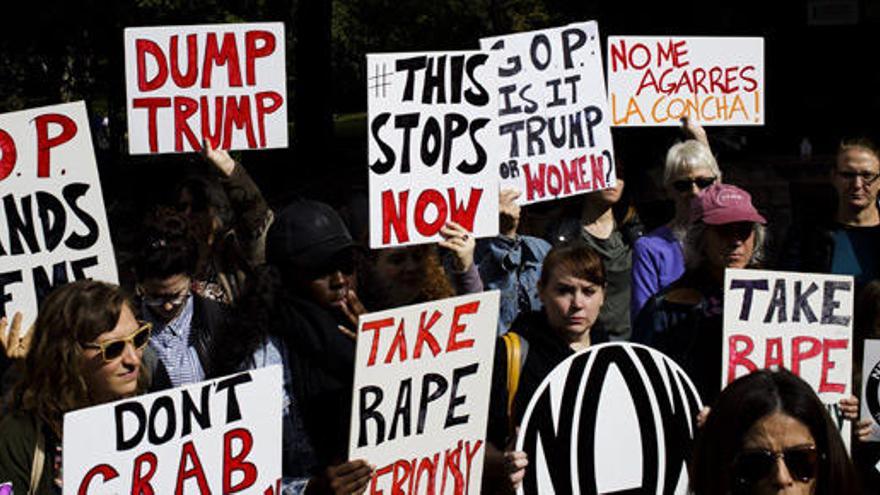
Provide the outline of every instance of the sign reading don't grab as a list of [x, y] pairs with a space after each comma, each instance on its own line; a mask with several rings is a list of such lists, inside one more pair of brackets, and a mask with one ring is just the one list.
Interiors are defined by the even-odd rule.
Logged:
[[696, 428], [696, 416], [702, 406], [697, 392], [688, 376], [670, 359], [658, 351], [637, 344], [613, 343], [592, 347], [563, 361], [545, 378], [528, 405], [520, 428], [516, 449], [528, 453], [529, 465], [519, 493], [537, 494], [686, 493], [688, 483], [687, 466]]

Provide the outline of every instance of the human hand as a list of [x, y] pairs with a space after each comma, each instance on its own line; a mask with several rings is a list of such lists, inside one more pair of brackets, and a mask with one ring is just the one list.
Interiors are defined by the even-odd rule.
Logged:
[[16, 312], [13, 317], [11, 326], [7, 335], [6, 331], [8, 323], [7, 317], [0, 318], [0, 348], [9, 359], [25, 359], [31, 344], [33, 333], [33, 326], [31, 326], [26, 335], [21, 336], [21, 326], [23, 318], [21, 312]]
[[872, 436], [874, 432], [875, 426], [873, 419], [861, 419], [856, 425], [856, 431], [857, 437], [859, 441], [864, 442], [868, 441]]
[[682, 128], [687, 136], [700, 142], [709, 147], [709, 144], [707, 134], [704, 128], [693, 118], [686, 116], [681, 118], [682, 124]]
[[854, 422], [858, 420], [859, 414], [859, 399], [852, 395], [851, 396], [840, 399], [839, 404], [843, 417], [847, 420]]
[[509, 488], [514, 492], [518, 489], [522, 482], [526, 473], [526, 469], [529, 463], [526, 452], [509, 450], [504, 452], [504, 462], [505, 470], [509, 484]]
[[711, 411], [711, 407], [703, 407], [699, 412], [696, 419], [698, 428], [702, 428], [705, 424]]
[[515, 201], [521, 194], [517, 189], [502, 189], [499, 194], [499, 229], [501, 235], [512, 238], [516, 235], [521, 213], [521, 208]]
[[235, 162], [226, 150], [220, 149], [214, 149], [211, 143], [207, 138], [203, 138], [202, 153], [205, 158], [217, 169], [225, 176], [228, 177], [232, 175], [235, 166]]
[[469, 270], [474, 261], [474, 253], [476, 242], [473, 236], [465, 229], [455, 222], [448, 222], [441, 228], [440, 233], [444, 239], [438, 242], [438, 245], [452, 251], [455, 256], [455, 269], [460, 273]]
[[349, 289], [346, 293], [343, 303], [340, 308], [346, 318], [351, 326], [351, 328], [347, 327], [343, 325], [338, 326], [339, 331], [352, 340], [356, 340], [357, 334], [350, 328], [357, 329], [359, 325], [359, 316], [368, 312], [353, 289]]
[[364, 493], [375, 469], [364, 460], [360, 459], [334, 466], [330, 466], [324, 471], [329, 485], [330, 491], [333, 495], [342, 495], [359, 494]]

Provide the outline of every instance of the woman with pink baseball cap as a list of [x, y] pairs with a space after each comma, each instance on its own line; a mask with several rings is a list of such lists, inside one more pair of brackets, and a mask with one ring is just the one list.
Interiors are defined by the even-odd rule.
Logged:
[[651, 298], [639, 315], [634, 325], [633, 340], [656, 348], [676, 360], [693, 380], [705, 403], [711, 403], [720, 391], [723, 283], [725, 269], [759, 267], [763, 261], [766, 219], [754, 208], [749, 193], [735, 186], [724, 184], [713, 184], [691, 202], [691, 225], [685, 237], [685, 256], [686, 272], [677, 281]]

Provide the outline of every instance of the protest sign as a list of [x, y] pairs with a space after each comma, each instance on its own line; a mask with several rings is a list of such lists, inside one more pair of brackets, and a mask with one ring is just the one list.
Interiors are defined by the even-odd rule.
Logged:
[[492, 154], [503, 187], [521, 191], [520, 202], [526, 204], [585, 193], [614, 186], [616, 180], [609, 114], [606, 109], [606, 94], [598, 27], [597, 22], [584, 22], [563, 27], [481, 39], [481, 48], [501, 53], [503, 62], [496, 68], [499, 80], [496, 118], [493, 123], [501, 138], [501, 154]]
[[368, 493], [460, 495], [480, 492], [489, 404], [489, 395], [499, 307], [499, 292], [493, 291], [429, 302], [360, 316], [357, 344], [349, 457], [353, 459], [363, 458], [376, 467]]
[[862, 373], [861, 419], [869, 419], [873, 421], [872, 432], [867, 441], [876, 442], [880, 442], [880, 340], [874, 339], [866, 339], [864, 342], [864, 355]]
[[39, 302], [56, 286], [86, 277], [116, 283], [117, 273], [85, 105], [82, 101], [4, 114], [0, 114], [0, 315], [24, 314], [22, 328], [27, 329], [35, 319]]
[[63, 460], [63, 494], [155, 493], [160, 494], [243, 494], [280, 495], [282, 436], [282, 370], [280, 366], [272, 366], [134, 398], [71, 412], [64, 416]]
[[688, 494], [688, 462], [696, 429], [696, 416], [702, 407], [700, 398], [690, 379], [674, 361], [654, 349], [632, 343], [610, 343], [591, 347], [570, 357], [558, 365], [541, 383], [528, 405], [520, 426], [515, 450], [527, 452], [529, 464], [518, 494], [582, 493], [645, 493]]
[[828, 408], [831, 416], [847, 441], [849, 437], [849, 421], [845, 421], [838, 403], [841, 398], [850, 396], [852, 388], [852, 326], [854, 283], [851, 276], [754, 270], [727, 269], [725, 273], [722, 358], [722, 388], [737, 378], [760, 369], [785, 368], [806, 381]]
[[764, 38], [730, 37], [682, 37], [614, 36], [608, 38], [608, 103], [611, 108], [612, 122], [614, 126], [679, 126], [681, 117], [688, 116], [704, 126], [721, 125], [763, 125], [765, 119], [764, 102]]
[[281, 148], [288, 146], [284, 23], [250, 23], [246, 24], [229, 24], [127, 28], [124, 33], [129, 148], [130, 154], [175, 153], [201, 150], [203, 137], [215, 148], [232, 149]]
[[477, 236], [493, 236], [498, 234], [498, 189], [490, 158], [497, 149], [498, 137], [491, 125], [495, 104], [495, 55], [470, 51], [466, 52], [448, 52], [373, 54], [367, 55], [368, 77], [368, 137], [370, 228], [370, 245], [374, 248], [438, 241], [439, 231], [447, 221], [454, 221]]

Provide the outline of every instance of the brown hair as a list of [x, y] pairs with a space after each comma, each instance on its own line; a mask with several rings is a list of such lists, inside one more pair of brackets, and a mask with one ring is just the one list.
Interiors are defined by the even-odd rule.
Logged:
[[82, 344], [92, 342], [103, 333], [110, 331], [117, 325], [124, 304], [130, 305], [128, 299], [118, 286], [89, 280], [81, 280], [63, 286], [53, 291], [42, 303], [33, 330], [34, 334], [30, 350], [24, 362], [23, 373], [14, 390], [15, 406], [21, 411], [30, 413], [52, 428], [55, 434], [61, 437], [63, 416], [66, 412], [96, 404], [91, 396], [82, 364]]
[[844, 153], [851, 150], [859, 150], [867, 152], [873, 155], [876, 159], [880, 160], [880, 150], [877, 146], [871, 139], [864, 137], [856, 137], [842, 140], [838, 148], [838, 157]]
[[558, 245], [550, 250], [543, 262], [539, 285], [545, 287], [549, 282], [552, 272], [564, 271], [575, 277], [587, 280], [602, 287], [606, 286], [606, 274], [604, 265], [600, 257], [593, 248], [582, 242], [574, 242]]

